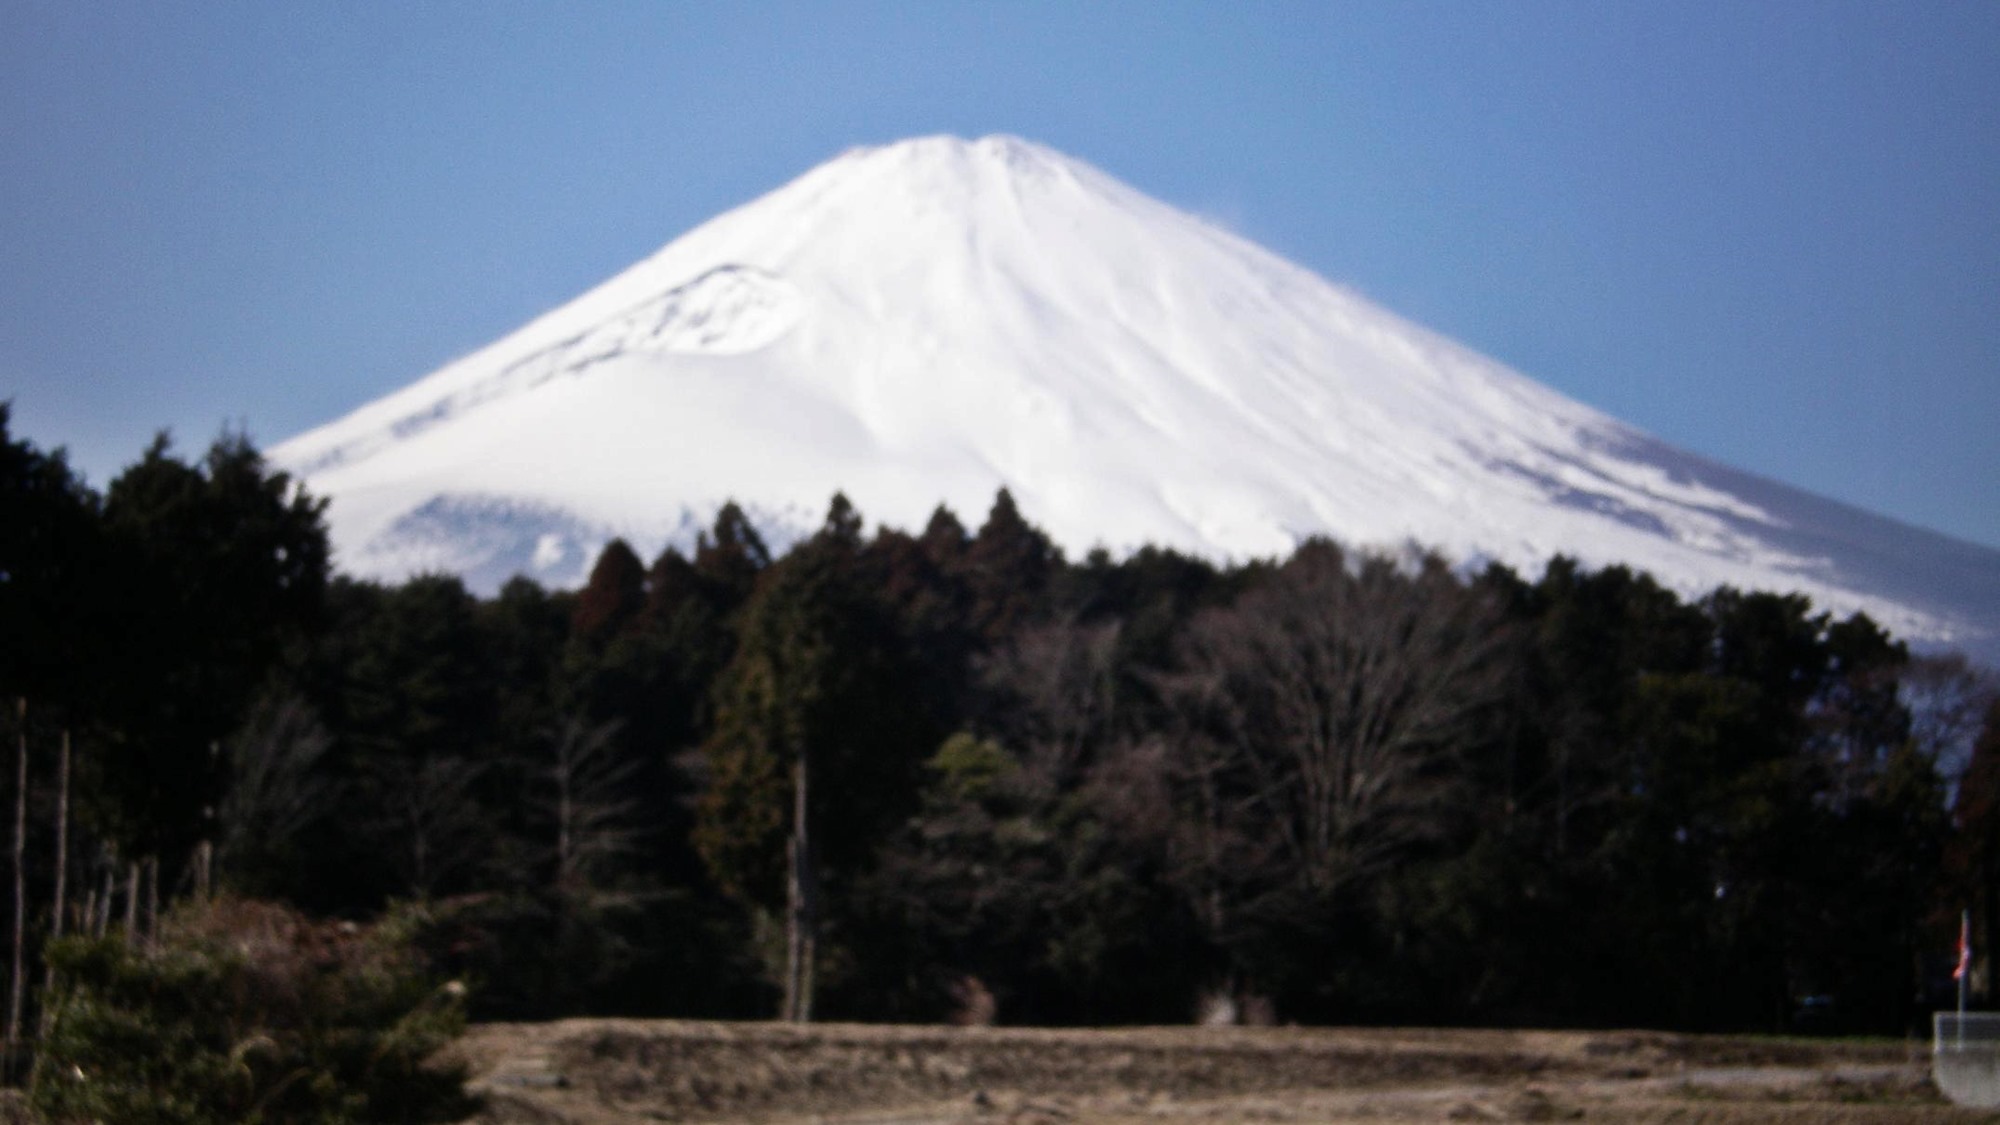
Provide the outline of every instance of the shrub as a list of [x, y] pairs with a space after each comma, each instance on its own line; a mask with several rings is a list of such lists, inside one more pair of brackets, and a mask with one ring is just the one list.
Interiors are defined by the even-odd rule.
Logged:
[[160, 940], [150, 949], [115, 938], [68, 938], [52, 943], [47, 956], [56, 976], [47, 1031], [32, 1077], [29, 1102], [41, 1118], [52, 1121], [190, 1125], [230, 1122], [408, 1123], [456, 1121], [475, 1108], [463, 1091], [463, 1068], [439, 1065], [433, 1057], [464, 1029], [462, 986], [432, 983], [414, 949], [428, 916], [408, 907], [371, 926], [314, 921], [270, 903], [229, 899], [179, 910], [164, 920]]

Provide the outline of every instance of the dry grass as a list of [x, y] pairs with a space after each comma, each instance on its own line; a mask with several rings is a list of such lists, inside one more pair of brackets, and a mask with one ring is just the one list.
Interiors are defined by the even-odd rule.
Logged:
[[1687, 1036], [1645, 1032], [1569, 1033], [1492, 1031], [1194, 1028], [1067, 1030], [575, 1020], [546, 1024], [477, 1026], [461, 1047], [489, 1104], [479, 1120], [492, 1125], [609, 1125], [649, 1121], [976, 1123], [980, 1125], [1110, 1125], [1114, 1123], [1507, 1121], [1939, 1123], [2000, 1120], [1944, 1104], [1929, 1081], [1923, 1044]]

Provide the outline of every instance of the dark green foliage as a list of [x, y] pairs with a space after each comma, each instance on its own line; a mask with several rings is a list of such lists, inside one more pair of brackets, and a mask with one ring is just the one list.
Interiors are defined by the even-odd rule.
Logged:
[[772, 560], [767, 547], [745, 513], [732, 501], [719, 508], [712, 530], [699, 536], [692, 567], [705, 581], [714, 584], [719, 600], [733, 607], [740, 604], [747, 598], [758, 575]]
[[[797, 761], [808, 758], [821, 1014], [931, 1019], [990, 995], [1004, 1021], [1176, 1021], [1205, 993], [1269, 1001], [1281, 1018], [1782, 1029], [1799, 997], [1834, 995], [1846, 1031], [1904, 1031], [1969, 905], [1982, 950], [2000, 941], [2000, 712], [1973, 748], [1994, 681], [1961, 661], [1915, 658], [1867, 617], [1834, 618], [1796, 597], [1722, 589], [1691, 601], [1642, 573], [1555, 559], [1532, 581], [1498, 566], [1471, 577], [1421, 555], [1384, 559], [1309, 542], [1287, 558], [1225, 567], [1153, 548], [1068, 562], [1002, 490], [976, 536], [942, 506], [919, 535], [877, 528], [836, 495], [820, 532], [775, 558], [741, 508], [726, 504], [689, 551], [667, 548], [647, 567], [625, 543], [608, 545], [583, 591], [550, 591], [519, 578], [488, 600], [437, 574], [388, 585], [329, 577], [319, 506], [232, 436], [190, 464], [159, 441], [100, 498], [63, 461], [7, 434], [0, 413], [0, 690], [30, 700], [30, 901], [46, 902], [54, 740], [75, 735], [70, 897], [157, 854], [164, 895], [191, 886], [197, 842], [214, 843], [219, 884], [332, 916], [363, 917], [404, 896], [457, 904], [431, 949], [480, 981], [480, 1016], [769, 1014]], [[176, 996], [240, 970], [214, 958], [151, 966]], [[202, 1074], [199, 1038], [159, 1046]]]
[[49, 454], [8, 435], [11, 404], [0, 401], [0, 529], [0, 634], [8, 640], [0, 649], [0, 690], [10, 697], [29, 696], [42, 703], [75, 704], [91, 700], [101, 689], [95, 678], [110, 655], [93, 641], [109, 623], [103, 577], [109, 561], [97, 496], [72, 472], [61, 449]]
[[815, 821], [824, 826], [820, 856], [832, 871], [858, 862], [913, 803], [917, 768], [937, 731], [924, 702], [905, 691], [916, 670], [889, 614], [861, 580], [852, 526], [836, 519], [823, 534], [765, 572], [740, 621], [734, 657], [717, 684], [715, 725], [703, 747], [708, 785], [698, 807], [695, 840], [717, 883], [746, 901], [772, 908], [778, 903], [791, 805], [791, 768], [799, 754], [810, 754], [821, 783], [813, 797]]
[[477, 605], [474, 626], [482, 647], [497, 735], [504, 740], [509, 758], [532, 757], [533, 736], [554, 724], [558, 705], [550, 688], [557, 682], [569, 633], [573, 594], [552, 594], [530, 580], [519, 576], [505, 585], [496, 598]]
[[1026, 1023], [1178, 1022], [1188, 1016], [1207, 961], [1195, 926], [1164, 876], [1152, 782], [1153, 764], [1124, 747], [1088, 771], [1056, 742], [1040, 741], [1018, 756], [996, 742], [961, 733], [948, 738], [927, 764], [924, 804], [856, 892], [862, 945], [878, 955], [858, 971], [872, 1005], [862, 1011], [879, 1018], [933, 1020], [949, 1014], [962, 998], [953, 990], [970, 977], [992, 992], [1003, 1020]]
[[462, 1091], [463, 1072], [430, 1060], [463, 1029], [462, 988], [429, 980], [413, 953], [415, 932], [427, 920], [407, 912], [365, 929], [310, 922], [283, 909], [246, 900], [227, 901], [183, 910], [168, 920], [158, 949], [147, 950], [116, 939], [69, 938], [53, 944], [48, 955], [57, 975], [48, 1024], [30, 1087], [30, 1101], [40, 1118], [54, 1122], [114, 1121], [136, 1125], [202, 1125], [227, 1122], [408, 1123], [456, 1121], [475, 1108]]
[[472, 752], [487, 741], [493, 730], [488, 706], [492, 691], [485, 666], [492, 654], [479, 627], [476, 601], [455, 576], [420, 576], [391, 589], [347, 583], [339, 598], [345, 635], [350, 645], [341, 686], [341, 722], [355, 748], [371, 757]]
[[86, 662], [99, 677], [92, 714], [105, 721], [108, 755], [117, 765], [101, 772], [100, 783], [115, 800], [113, 834], [137, 850], [183, 855], [205, 829], [203, 809], [217, 804], [223, 782], [215, 744], [237, 727], [250, 704], [288, 652], [322, 625], [328, 558], [322, 502], [305, 494], [285, 474], [269, 472], [259, 453], [241, 436], [225, 435], [195, 464], [175, 458], [164, 435], [111, 484], [102, 508], [110, 565], [100, 590], [114, 631], [97, 637], [103, 659]]
[[952, 988], [970, 976], [991, 990], [1008, 1020], [1072, 1022], [1182, 1019], [1207, 957], [1164, 869], [1167, 822], [1157, 756], [1117, 734], [1116, 665], [1119, 627], [1055, 624], [1026, 628], [1006, 647], [981, 661], [978, 682], [994, 737], [955, 733], [926, 762], [922, 808], [891, 841], [876, 871], [857, 888], [870, 948], [897, 948], [867, 979], [878, 1012], [934, 1018], [953, 1003]]
[[980, 642], [968, 622], [969, 590], [950, 565], [938, 562], [925, 542], [891, 529], [881, 529], [856, 558], [858, 580], [873, 593], [906, 659], [906, 691], [941, 721], [967, 711], [971, 688], [969, 667]]
[[973, 630], [989, 644], [1001, 643], [1033, 618], [1063, 559], [1045, 533], [1025, 522], [1008, 490], [1001, 488], [985, 522], [965, 550], [959, 563], [970, 593]]
[[488, 642], [476, 601], [454, 576], [424, 576], [392, 588], [342, 582], [334, 600], [346, 646], [331, 712], [343, 738], [343, 772], [366, 814], [344, 817], [338, 837], [321, 856], [335, 862], [327, 876], [336, 886], [362, 875], [379, 890], [368, 909], [391, 897], [452, 894], [509, 871], [511, 852], [494, 847], [497, 793], [507, 788], [509, 757], [499, 751], [532, 732], [502, 729], [496, 724], [498, 690], [487, 663], [499, 653]]

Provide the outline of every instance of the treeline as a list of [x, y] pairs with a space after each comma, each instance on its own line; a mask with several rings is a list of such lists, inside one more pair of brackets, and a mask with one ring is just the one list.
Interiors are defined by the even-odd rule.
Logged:
[[102, 913], [149, 860], [168, 899], [202, 878], [329, 917], [365, 917], [412, 898], [450, 907], [436, 953], [475, 982], [474, 1013], [509, 1018], [604, 1014], [1102, 1023], [1215, 1018], [1784, 1029], [1806, 1010], [1840, 1029], [1901, 1031], [1948, 990], [1961, 904], [1986, 934], [2000, 909], [2000, 728], [1987, 676], [1957, 660], [1916, 658], [1864, 616], [1834, 619], [1799, 598], [1721, 589], [1692, 602], [1623, 567], [1591, 571], [1558, 557], [1533, 581], [1497, 565], [1469, 575], [1419, 552], [1386, 557], [1313, 540], [1285, 559], [1225, 567], [1160, 549], [1068, 561], [1001, 491], [975, 532], [941, 507], [919, 534], [875, 529], [839, 495], [818, 532], [777, 556], [732, 504], [690, 550], [647, 560], [613, 541], [576, 593], [517, 579], [488, 599], [439, 574], [389, 586], [330, 575], [321, 507], [234, 437], [187, 463], [160, 441], [99, 496], [54, 455], [6, 435], [0, 412], [1, 683], [26, 764], [28, 945], [49, 931], [59, 744], [72, 744], [68, 872]]

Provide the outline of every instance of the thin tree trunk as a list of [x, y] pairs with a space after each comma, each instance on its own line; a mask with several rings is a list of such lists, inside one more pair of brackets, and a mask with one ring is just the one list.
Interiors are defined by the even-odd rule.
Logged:
[[55, 869], [53, 893], [52, 937], [62, 937], [65, 931], [66, 891], [69, 844], [68, 838], [72, 749], [70, 732], [66, 729], [61, 737], [58, 784]]
[[141, 863], [136, 860], [129, 864], [126, 898], [125, 929], [125, 938], [128, 944], [134, 941], [138, 936], [141, 877]]
[[[203, 809], [203, 831], [197, 847], [199, 874], [197, 900], [205, 905], [211, 896], [213, 874], [215, 841], [218, 835], [217, 808], [213, 802]], [[211, 777], [215, 777], [221, 768], [222, 748], [219, 741], [210, 741], [210, 760]]]
[[572, 747], [566, 734], [559, 734], [557, 744], [557, 764], [554, 773], [557, 792], [557, 854], [556, 875], [558, 892], [569, 886], [572, 863], [572, 801], [571, 786], [575, 764], [571, 761]]
[[[58, 782], [55, 871], [50, 939], [59, 939], [65, 934], [67, 905], [66, 898], [71, 761], [71, 734], [66, 728], [61, 735]], [[46, 1003], [54, 988], [54, 965], [46, 965], [44, 975], [42, 1015], [39, 1024], [38, 1038], [46, 1035], [49, 1024], [50, 1010]], [[86, 929], [89, 909], [86, 905]]]
[[786, 956], [780, 1019], [785, 1022], [800, 1022], [799, 1014], [801, 945], [802, 935], [799, 910], [798, 861], [799, 842], [795, 834], [787, 842], [787, 857]]
[[156, 948], [158, 941], [160, 924], [159, 879], [159, 860], [156, 855], [146, 859], [146, 908], [147, 922], [145, 943], [148, 949]]
[[25, 989], [25, 949], [26, 882], [25, 867], [28, 766], [28, 748], [26, 727], [27, 701], [22, 697], [17, 705], [20, 724], [17, 760], [17, 787], [13, 843], [14, 891], [13, 956], [6, 1041], [10, 1066], [20, 1041], [20, 1030]]
[[794, 757], [794, 790], [793, 831], [788, 852], [789, 859], [785, 1020], [803, 1023], [812, 1022], [816, 948], [816, 882], [810, 820], [810, 756], [802, 747]]
[[94, 936], [103, 937], [108, 933], [115, 892], [115, 868], [107, 861], [102, 882], [102, 888], [97, 900], [97, 910], [94, 926]]

